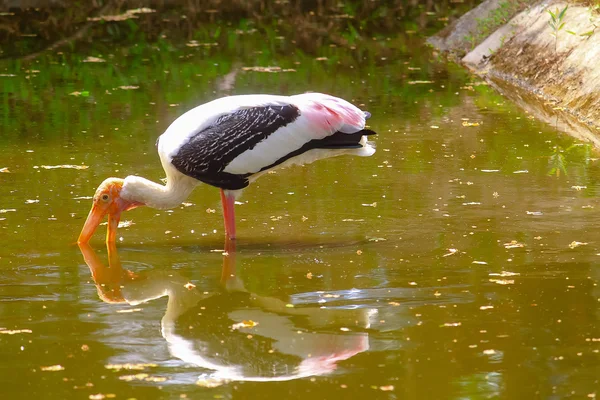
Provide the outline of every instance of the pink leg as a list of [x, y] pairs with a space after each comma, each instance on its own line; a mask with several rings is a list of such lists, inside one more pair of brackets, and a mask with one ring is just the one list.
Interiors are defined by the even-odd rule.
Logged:
[[236, 245], [234, 240], [227, 240], [226, 238], [224, 248], [226, 253], [223, 257], [223, 262], [221, 280], [221, 285], [227, 286], [228, 281], [229, 282], [233, 280], [231, 279], [236, 277], [236, 263], [235, 259], [236, 251]]
[[221, 188], [221, 198], [223, 210], [223, 214], [226, 237], [231, 240], [234, 240], [236, 237], [235, 218], [234, 207], [235, 199], [232, 193], [227, 193]]

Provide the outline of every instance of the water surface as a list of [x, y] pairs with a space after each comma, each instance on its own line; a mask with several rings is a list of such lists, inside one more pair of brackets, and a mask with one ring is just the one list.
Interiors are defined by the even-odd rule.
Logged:
[[[76, 398], [333, 398], [472, 399], [595, 398], [600, 386], [599, 269], [598, 168], [591, 148], [528, 116], [477, 79], [431, 55], [419, 39], [408, 35], [390, 41], [384, 37], [354, 49], [326, 48], [317, 57], [297, 51], [284, 39], [276, 43], [291, 50], [265, 48], [260, 40], [246, 39], [222, 48], [176, 44], [75, 55], [53, 54], [26, 66], [16, 61], [5, 64], [2, 79], [1, 135], [0, 172], [0, 271], [0, 365], [3, 397]], [[104, 248], [102, 226], [88, 248], [74, 245], [90, 206], [90, 197], [104, 177], [137, 174], [157, 181], [164, 176], [154, 146], [157, 137], [179, 114], [200, 103], [228, 94], [261, 93], [293, 94], [310, 90], [335, 94], [369, 109], [378, 152], [371, 158], [340, 157], [267, 175], [245, 190], [237, 209], [239, 237], [235, 254], [225, 248], [218, 190], [204, 184], [180, 207], [169, 212], [140, 208], [123, 215], [132, 225], [119, 230], [117, 249]], [[243, 69], [258, 66], [276, 66], [294, 71], [271, 73]], [[92, 55], [106, 62], [82, 62]]]

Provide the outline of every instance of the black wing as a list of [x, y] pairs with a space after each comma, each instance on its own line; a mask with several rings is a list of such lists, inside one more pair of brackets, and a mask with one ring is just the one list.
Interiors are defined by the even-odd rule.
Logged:
[[234, 175], [223, 171], [231, 161], [244, 152], [253, 148], [280, 128], [293, 122], [300, 114], [298, 108], [293, 105], [276, 106], [275, 105], [264, 106], [240, 109], [232, 113], [221, 116], [211, 125], [192, 136], [188, 142], [182, 145], [172, 160], [172, 164], [182, 173], [211, 185], [232, 190], [240, 189], [248, 185], [247, 175]]

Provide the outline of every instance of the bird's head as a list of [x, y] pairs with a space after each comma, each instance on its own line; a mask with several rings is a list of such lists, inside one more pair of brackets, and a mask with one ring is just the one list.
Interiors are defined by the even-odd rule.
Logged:
[[121, 197], [121, 192], [123, 188], [124, 180], [119, 178], [107, 178], [98, 187], [93, 197], [93, 203], [83, 228], [78, 239], [78, 244], [87, 243], [101, 222], [104, 216], [108, 214], [108, 227], [106, 239], [107, 243], [114, 243], [116, 239], [116, 233], [120, 218], [121, 212], [126, 211], [141, 205], [141, 203], [129, 201]]

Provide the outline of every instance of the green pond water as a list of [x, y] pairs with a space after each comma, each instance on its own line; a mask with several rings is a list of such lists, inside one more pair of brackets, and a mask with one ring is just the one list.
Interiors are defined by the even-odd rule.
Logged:
[[[326, 47], [316, 55], [306, 55], [281, 38], [262, 39], [249, 35], [219, 46], [183, 41], [119, 48], [100, 43], [79, 55], [55, 52], [28, 64], [5, 60], [1, 70], [0, 146], [0, 397], [52, 399], [379, 398], [404, 399], [582, 399], [598, 397], [600, 386], [600, 257], [599, 170], [595, 151], [531, 117], [460, 68], [436, 59], [418, 37], [371, 38], [350, 48]], [[370, 158], [339, 157], [269, 174], [245, 190], [236, 209], [238, 221], [237, 249], [225, 248], [218, 189], [203, 184], [181, 207], [165, 212], [140, 207], [123, 215], [130, 225], [119, 229], [117, 249], [106, 250], [103, 225], [86, 248], [74, 244], [91, 205], [90, 197], [104, 177], [137, 174], [157, 181], [164, 177], [154, 141], [177, 116], [196, 105], [224, 95], [252, 93], [291, 94], [317, 90], [343, 97], [371, 112], [377, 152]], [[279, 66], [282, 72], [260, 72], [243, 68]]]

